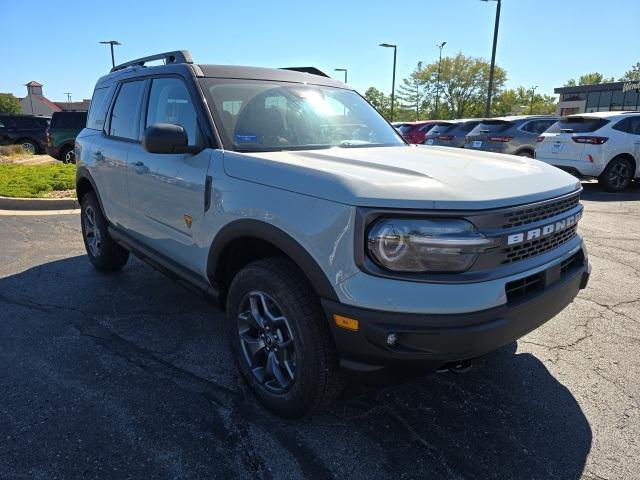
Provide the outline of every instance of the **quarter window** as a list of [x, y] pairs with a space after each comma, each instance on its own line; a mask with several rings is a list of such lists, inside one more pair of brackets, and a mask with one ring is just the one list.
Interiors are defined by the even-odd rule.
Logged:
[[108, 110], [113, 94], [114, 86], [95, 90], [91, 102], [87, 122], [87, 128], [101, 130], [104, 128]]
[[138, 130], [140, 105], [144, 88], [144, 81], [133, 81], [122, 84], [114, 105], [111, 116], [109, 131], [109, 135], [124, 138], [135, 140], [139, 140]]
[[189, 93], [184, 82], [176, 78], [159, 78], [153, 80], [151, 88], [146, 120], [146, 127], [158, 123], [168, 123], [182, 126], [185, 130], [188, 136], [189, 146], [197, 145], [198, 138], [197, 115]]

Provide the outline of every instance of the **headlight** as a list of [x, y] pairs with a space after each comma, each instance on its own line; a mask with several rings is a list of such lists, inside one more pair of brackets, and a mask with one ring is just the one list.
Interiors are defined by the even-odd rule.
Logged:
[[369, 256], [380, 266], [389, 270], [403, 272], [460, 272], [468, 270], [473, 264], [478, 254], [497, 245], [496, 240], [488, 238], [478, 232], [470, 222], [457, 219], [382, 219], [373, 224], [369, 231], [367, 242]]

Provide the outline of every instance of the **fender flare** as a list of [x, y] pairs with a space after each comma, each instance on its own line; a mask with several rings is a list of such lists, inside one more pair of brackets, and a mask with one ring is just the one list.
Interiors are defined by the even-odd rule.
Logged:
[[252, 237], [269, 243], [288, 255], [291, 260], [295, 262], [302, 272], [309, 280], [315, 290], [320, 297], [335, 301], [339, 301], [334, 288], [322, 269], [313, 257], [290, 235], [277, 227], [263, 221], [252, 219], [238, 219], [224, 226], [217, 234], [209, 250], [207, 265], [207, 271], [209, 278], [213, 280], [224, 250], [232, 241], [242, 238]]
[[103, 213], [105, 212], [101, 198], [98, 190], [94, 180], [91, 175], [88, 168], [85, 166], [78, 166], [76, 172], [76, 195], [80, 204], [81, 200], [79, 193], [79, 186], [82, 181], [88, 181], [91, 185], [92, 189], [96, 195], [101, 209]]

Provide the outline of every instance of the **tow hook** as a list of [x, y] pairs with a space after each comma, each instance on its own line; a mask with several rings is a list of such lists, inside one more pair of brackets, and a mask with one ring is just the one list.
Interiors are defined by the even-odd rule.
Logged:
[[472, 363], [468, 361], [464, 360], [464, 361], [451, 362], [444, 365], [437, 370], [437, 373], [443, 373], [450, 372], [456, 374], [461, 374], [466, 373], [470, 371], [472, 367]]

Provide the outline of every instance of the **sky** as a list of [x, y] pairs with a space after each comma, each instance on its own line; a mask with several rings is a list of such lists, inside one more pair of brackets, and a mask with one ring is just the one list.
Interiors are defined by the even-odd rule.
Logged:
[[[322, 0], [311, 2], [285, 0], [185, 1], [112, 0], [105, 2], [31, 0], [27, 3], [14, 0], [0, 0], [1, 31], [0, 52], [0, 91], [26, 96], [26, 82], [34, 80], [44, 84], [44, 95], [55, 101], [66, 101], [65, 92], [71, 92], [73, 101], [90, 97], [96, 80], [110, 69], [110, 52], [98, 41], [115, 39], [124, 44], [116, 48], [116, 63], [161, 52], [182, 49], [190, 50], [196, 63], [248, 65], [272, 67], [295, 66], [315, 66], [341, 79], [343, 74], [333, 68], [348, 68], [349, 84], [362, 93], [371, 85], [389, 94], [392, 81], [392, 50], [377, 46], [384, 42], [397, 44], [397, 83], [413, 71], [418, 61], [429, 63], [438, 60], [437, 44], [446, 41], [443, 56], [458, 53], [490, 59], [496, 2], [475, 0], [425, 0], [421, 2]], [[562, 86], [567, 79], [594, 71], [618, 78], [640, 59], [640, 0], [503, 0], [496, 63], [507, 70], [507, 86], [538, 86], [538, 93], [553, 94], [553, 87]]]

